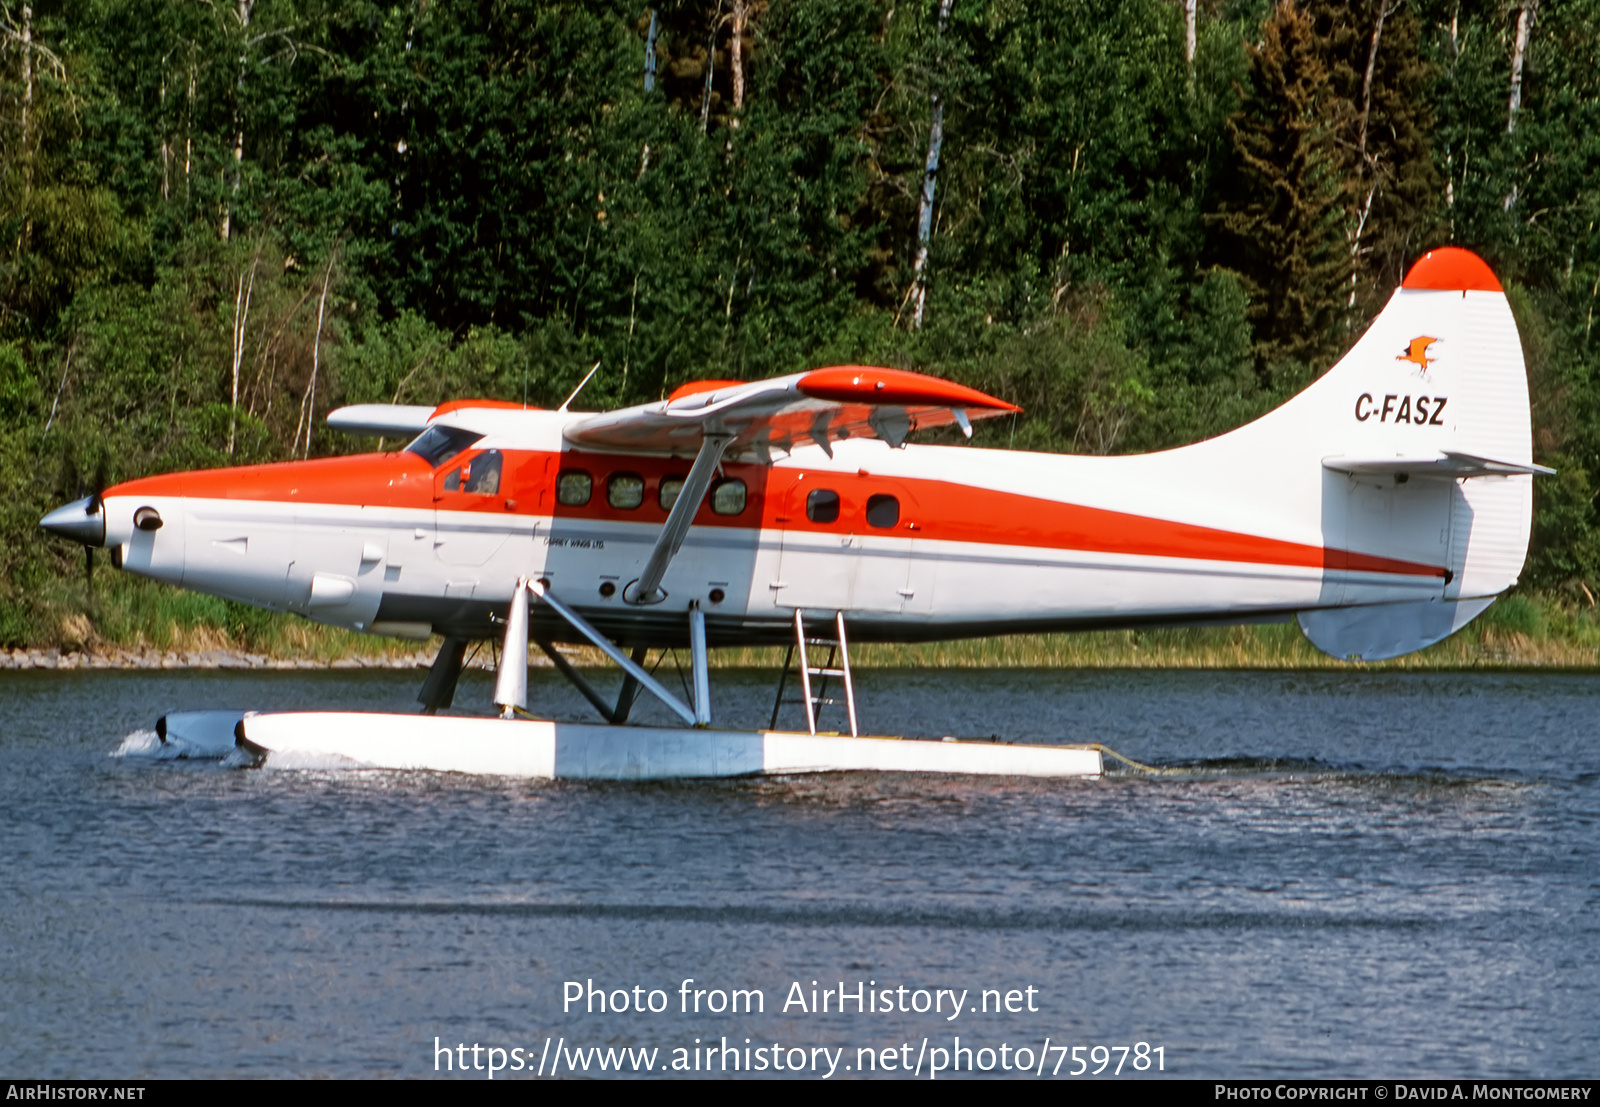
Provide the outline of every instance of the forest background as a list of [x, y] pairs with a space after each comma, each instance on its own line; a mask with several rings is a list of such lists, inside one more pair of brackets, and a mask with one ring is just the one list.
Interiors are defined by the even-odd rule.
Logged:
[[431, 403], [466, 395], [557, 404], [598, 361], [584, 404], [598, 408], [651, 400], [696, 377], [753, 379], [833, 363], [869, 362], [946, 375], [1023, 405], [1019, 421], [980, 428], [977, 445], [1101, 453], [1167, 448], [1234, 428], [1299, 390], [1355, 340], [1420, 254], [1447, 242], [1477, 250], [1505, 282], [1528, 356], [1537, 459], [1561, 472], [1538, 485], [1534, 546], [1513, 620], [1592, 625], [1600, 547], [1595, 309], [1600, 286], [1600, 0], [716, 0], [502, 0], [37, 0], [0, 0], [0, 646], [155, 640], [198, 621], [239, 645], [270, 638], [276, 617], [106, 573], [85, 593], [83, 552], [38, 530], [42, 513], [103, 483], [163, 471], [371, 449], [324, 427], [327, 410], [351, 402]]

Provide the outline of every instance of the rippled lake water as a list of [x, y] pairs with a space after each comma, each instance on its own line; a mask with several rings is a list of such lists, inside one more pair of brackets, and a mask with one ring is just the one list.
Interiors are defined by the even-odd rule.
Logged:
[[[571, 1068], [589, 1047], [656, 1047], [656, 1070], [706, 1044], [840, 1050], [834, 1079], [857, 1074], [864, 1055], [932, 1067], [931, 1050], [1023, 1048], [1148, 1044], [1173, 1076], [1567, 1076], [1592, 1074], [1600, 1030], [1600, 675], [871, 670], [860, 675], [863, 723], [872, 732], [1103, 743], [1172, 772], [1064, 782], [870, 775], [657, 784], [547, 783], [420, 773], [259, 770], [139, 756], [154, 718], [174, 707], [413, 709], [420, 673], [2, 673], [0, 694], [0, 1072], [18, 1076], [433, 1075], [444, 1048], [462, 1043], [472, 1079], [473, 1045], [522, 1050], [524, 1076], [561, 1044]], [[769, 673], [715, 673], [719, 724], [758, 725], [771, 707]], [[662, 1013], [562, 1010], [567, 981], [661, 993]], [[889, 1011], [810, 1011], [815, 988], [905, 989]], [[707, 993], [760, 990], [763, 1012], [681, 1013], [683, 980]], [[557, 717], [586, 718], [581, 699], [536, 671], [532, 701]], [[964, 1012], [900, 1010], [944, 990], [968, 993]], [[1011, 1012], [974, 1010], [983, 991], [1020, 993]], [[459, 703], [487, 705], [487, 679], [464, 677]]]

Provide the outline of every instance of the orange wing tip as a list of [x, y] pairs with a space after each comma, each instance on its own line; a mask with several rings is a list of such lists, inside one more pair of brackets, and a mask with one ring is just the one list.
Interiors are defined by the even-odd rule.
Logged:
[[729, 387], [737, 386], [746, 382], [734, 380], [701, 380], [686, 383], [675, 389], [666, 399], [670, 403], [685, 397]]
[[430, 421], [455, 411], [466, 409], [495, 409], [540, 410], [518, 402], [482, 399], [464, 399], [449, 401], [437, 406], [430, 417]]
[[1501, 292], [1502, 286], [1488, 265], [1472, 251], [1456, 247], [1442, 247], [1429, 252], [1414, 265], [1401, 285], [1407, 289], [1465, 291], [1471, 290]]
[[1019, 407], [959, 384], [923, 374], [884, 368], [856, 366], [841, 366], [815, 370], [804, 375], [797, 383], [798, 390], [807, 397], [843, 403], [872, 403], [977, 409], [1001, 412], [1019, 412]]

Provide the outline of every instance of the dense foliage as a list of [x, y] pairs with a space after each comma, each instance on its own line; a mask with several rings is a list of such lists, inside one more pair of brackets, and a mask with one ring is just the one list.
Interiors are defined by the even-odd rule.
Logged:
[[1356, 337], [1422, 250], [1451, 241], [1481, 252], [1508, 283], [1529, 359], [1539, 459], [1562, 470], [1540, 487], [1532, 581], [1585, 594], [1600, 567], [1594, 487], [1600, 478], [1594, 321], [1600, 268], [1600, 0], [1351, 0], [1202, 0], [1191, 59], [1181, 3], [1165, 0], [579, 0], [41, 0], [32, 8], [3, 0], [0, 32], [0, 643], [26, 638], [42, 586], [78, 570], [80, 554], [37, 531], [42, 512], [106, 478], [353, 449], [320, 422], [330, 406], [357, 401], [429, 402], [469, 394], [553, 403], [599, 360], [588, 404], [638, 403], [693, 377], [752, 378], [843, 360], [882, 362], [950, 375], [1025, 405], [1020, 421], [979, 431], [987, 445], [1102, 452], [1164, 447], [1218, 433], [1264, 411], [1323, 369]]

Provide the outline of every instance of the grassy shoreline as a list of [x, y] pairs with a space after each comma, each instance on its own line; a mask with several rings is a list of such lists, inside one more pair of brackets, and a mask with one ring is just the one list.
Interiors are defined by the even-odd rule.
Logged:
[[[1345, 669], [1353, 667], [1391, 669], [1600, 669], [1600, 608], [1552, 594], [1525, 592], [1503, 597], [1475, 622], [1432, 648], [1388, 662], [1353, 663], [1336, 660], [1316, 651], [1293, 624], [1027, 635], [916, 644], [860, 644], [852, 649], [852, 663], [861, 668], [1032, 668]], [[142, 651], [172, 654], [236, 654], [325, 665], [357, 659], [373, 662], [432, 653], [438, 645], [356, 634], [119, 574], [97, 582], [94, 604], [88, 606], [82, 581], [56, 582], [31, 598], [25, 608], [0, 609], [3, 648], [107, 656]], [[784, 656], [781, 647], [713, 649], [712, 664], [718, 668], [779, 666]], [[577, 665], [605, 664], [597, 650], [572, 650]]]

